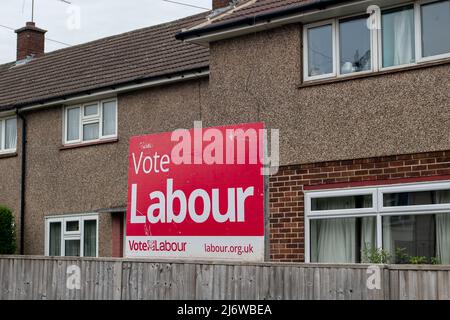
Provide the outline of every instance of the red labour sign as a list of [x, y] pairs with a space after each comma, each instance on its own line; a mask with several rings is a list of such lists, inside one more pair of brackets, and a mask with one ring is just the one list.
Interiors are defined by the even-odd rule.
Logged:
[[264, 259], [264, 177], [262, 173], [264, 155], [263, 150], [263, 127], [262, 122], [242, 125], [192, 129], [134, 137], [130, 141], [128, 197], [126, 236], [126, 257], [247, 260], [260, 261]]

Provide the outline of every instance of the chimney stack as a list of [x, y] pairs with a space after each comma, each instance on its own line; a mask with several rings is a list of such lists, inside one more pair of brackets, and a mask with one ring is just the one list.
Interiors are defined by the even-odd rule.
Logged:
[[36, 27], [34, 22], [27, 22], [25, 27], [19, 29], [15, 31], [17, 34], [17, 61], [23, 60], [32, 55], [38, 56], [44, 54], [45, 40], [45, 34], [47, 31]]
[[215, 10], [226, 7], [230, 4], [231, 1], [229, 0], [212, 0], [212, 9]]

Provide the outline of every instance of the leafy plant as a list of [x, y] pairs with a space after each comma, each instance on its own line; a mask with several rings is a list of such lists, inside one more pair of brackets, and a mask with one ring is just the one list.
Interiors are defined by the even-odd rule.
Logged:
[[0, 206], [0, 254], [14, 254], [16, 250], [16, 237], [14, 221], [14, 217], [12, 211], [6, 207]]
[[410, 258], [408, 254], [406, 252], [406, 248], [402, 248], [398, 247], [395, 250], [395, 263], [403, 264], [407, 264], [409, 262]]
[[397, 247], [395, 250], [395, 263], [404, 264], [439, 264], [441, 263], [439, 259], [440, 258], [434, 257], [428, 258], [425, 256], [411, 256], [406, 253], [406, 248], [401, 248]]
[[431, 260], [431, 264], [436, 265], [441, 264], [441, 262], [439, 258], [437, 257], [432, 257]]
[[390, 260], [391, 255], [386, 251], [380, 248], [376, 248], [372, 247], [369, 243], [366, 243], [364, 249], [362, 249], [362, 261], [366, 263], [381, 264], [385, 264], [389, 262]]
[[409, 257], [409, 263], [412, 264], [427, 264], [428, 262], [427, 257], [423, 256], [411, 256], [413, 257]]

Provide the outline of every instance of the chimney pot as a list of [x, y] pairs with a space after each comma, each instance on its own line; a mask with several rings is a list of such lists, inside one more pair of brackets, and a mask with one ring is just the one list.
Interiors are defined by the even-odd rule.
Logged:
[[48, 31], [36, 27], [34, 22], [26, 22], [26, 26], [15, 31], [17, 34], [17, 61], [23, 60], [32, 55], [37, 56], [44, 54], [45, 46], [45, 33]]

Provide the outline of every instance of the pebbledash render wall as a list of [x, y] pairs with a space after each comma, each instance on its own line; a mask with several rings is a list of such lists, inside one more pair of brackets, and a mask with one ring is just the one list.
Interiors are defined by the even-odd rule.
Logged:
[[12, 210], [15, 218], [16, 234], [19, 240], [20, 234], [20, 190], [21, 168], [21, 153], [20, 146], [22, 125], [20, 119], [17, 124], [17, 145], [18, 143], [17, 153], [12, 155], [0, 155], [0, 205], [6, 206]]
[[255, 121], [264, 121], [267, 127], [280, 129], [280, 158], [282, 166], [278, 174], [270, 179], [270, 258], [274, 261], [304, 261], [304, 215], [303, 190], [315, 186], [326, 188], [339, 188], [359, 185], [402, 183], [425, 180], [450, 179], [450, 79], [450, 60], [444, 61], [439, 65], [338, 82], [309, 86], [302, 83], [301, 25], [292, 25], [244, 36], [211, 44], [210, 59], [209, 103], [205, 104], [209, 109], [202, 112], [203, 120], [209, 125]]
[[[62, 148], [62, 106], [27, 113], [28, 130], [27, 177], [25, 237], [25, 254], [44, 254], [44, 220], [46, 216], [100, 211], [100, 256], [114, 255], [112, 236], [117, 227], [108, 208], [126, 207], [127, 195], [128, 142], [131, 136], [192, 127], [195, 120], [202, 120], [205, 126], [265, 121], [266, 127], [280, 129], [281, 171], [271, 179], [271, 259], [275, 261], [303, 261], [303, 185], [337, 183], [352, 179], [399, 179], [402, 172], [383, 172], [394, 167], [437, 178], [445, 174], [436, 170], [449, 170], [449, 161], [437, 160], [448, 156], [450, 148], [450, 61], [436, 66], [346, 81], [306, 87], [301, 87], [301, 29], [297, 24], [210, 44], [210, 79], [195, 80], [118, 95], [118, 141], [106, 144], [68, 149]], [[0, 160], [0, 170], [9, 176], [0, 180], [0, 190], [6, 190], [6, 195], [0, 194], [0, 200], [18, 210], [18, 183], [20, 176], [19, 157]], [[430, 153], [429, 161], [438, 162], [443, 168], [430, 168], [418, 158], [424, 153]], [[397, 155], [411, 155], [412, 159], [396, 159]], [[419, 164], [405, 163], [417, 160]], [[388, 165], [380, 169], [375, 165]]]
[[44, 255], [44, 222], [46, 216], [55, 216], [67, 214], [90, 213], [99, 212], [99, 255], [103, 257], [113, 256], [113, 230], [117, 227], [114, 223], [112, 209], [123, 208], [127, 206], [128, 141], [132, 136], [173, 130], [179, 128], [191, 127], [194, 121], [200, 118], [200, 94], [207, 85], [207, 80], [199, 80], [139, 91], [118, 96], [118, 140], [110, 143], [74, 148], [63, 148], [62, 141], [63, 111], [62, 106], [26, 113], [28, 129], [26, 213], [25, 226], [25, 254], [36, 255]]

